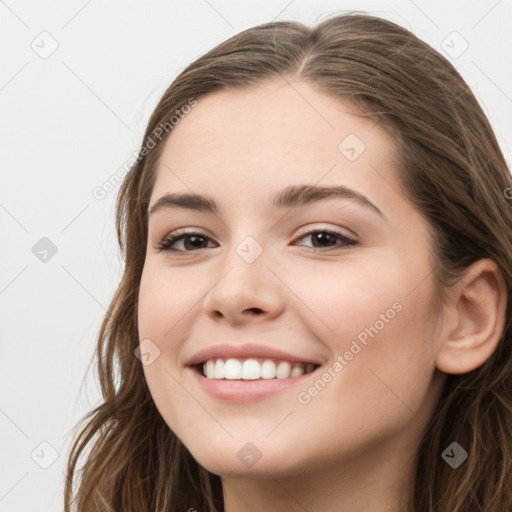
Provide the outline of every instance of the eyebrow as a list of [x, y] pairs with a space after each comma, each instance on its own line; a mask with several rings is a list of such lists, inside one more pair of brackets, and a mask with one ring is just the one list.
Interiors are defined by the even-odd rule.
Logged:
[[[351, 199], [372, 210], [385, 219], [386, 217], [379, 208], [375, 205], [366, 197], [360, 193], [354, 190], [344, 186], [325, 186], [303, 185], [293, 185], [285, 188], [276, 194], [273, 198], [271, 203], [272, 209], [297, 208], [323, 200], [330, 199]], [[178, 207], [215, 214], [219, 214], [219, 207], [212, 198], [194, 193], [168, 193], [161, 197], [149, 208], [148, 217], [161, 210], [174, 207]]]

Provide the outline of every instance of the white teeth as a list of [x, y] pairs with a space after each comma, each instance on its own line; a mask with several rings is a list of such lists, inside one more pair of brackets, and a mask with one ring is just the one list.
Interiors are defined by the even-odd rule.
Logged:
[[280, 362], [276, 369], [276, 377], [279, 379], [289, 378], [291, 373], [291, 364], [288, 362], [282, 361], [284, 362]]
[[276, 361], [268, 359], [264, 360], [253, 358], [242, 360], [231, 358], [226, 360], [220, 358], [216, 359], [210, 359], [203, 364], [203, 372], [207, 379], [248, 380], [256, 380], [261, 379], [265, 380], [294, 378], [312, 372], [315, 368], [314, 364], [291, 363], [286, 361]]
[[206, 368], [203, 367], [204, 374], [210, 378], [214, 378], [215, 374], [215, 369], [216, 365], [215, 360], [211, 359], [206, 362]]
[[276, 368], [274, 362], [270, 360], [265, 360], [261, 366], [261, 378], [266, 379], [273, 379], [275, 376], [276, 372]]
[[227, 359], [225, 363], [224, 372], [224, 378], [232, 380], [237, 379], [241, 379], [242, 370], [242, 366], [240, 361], [236, 359]]
[[290, 378], [291, 377], [297, 377], [303, 375], [305, 372], [304, 368], [302, 366], [298, 365], [294, 365], [291, 370]]
[[220, 379], [226, 378], [225, 377], [225, 372], [224, 368], [225, 364], [224, 365], [224, 360], [220, 359], [216, 359], [215, 366], [213, 374], [213, 378]]
[[261, 367], [257, 360], [253, 359], [247, 359], [243, 363], [241, 374], [241, 378], [247, 380], [255, 380], [261, 378]]

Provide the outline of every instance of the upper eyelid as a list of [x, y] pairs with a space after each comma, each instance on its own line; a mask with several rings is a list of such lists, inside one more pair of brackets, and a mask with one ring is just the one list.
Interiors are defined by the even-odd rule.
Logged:
[[[336, 231], [342, 230], [347, 232], [347, 234], [341, 233], [343, 236], [358, 238], [358, 235], [348, 227], [336, 225], [330, 226], [325, 226], [330, 223], [326, 221], [321, 221], [319, 222], [307, 223], [297, 228], [298, 234], [308, 233], [308, 232], [317, 230]], [[212, 238], [216, 238], [213, 236], [208, 234], [203, 228], [192, 226], [177, 228], [171, 231], [162, 238], [167, 238], [171, 236], [176, 236], [184, 234], [200, 234]], [[217, 238], [222, 240], [222, 236]]]
[[[300, 228], [296, 236], [300, 236], [306, 234], [317, 231], [329, 231], [334, 232], [344, 237], [354, 239], [354, 241], [357, 241], [359, 237], [353, 232], [347, 228], [338, 226], [339, 227], [335, 227], [315, 226], [307, 225]], [[348, 233], [344, 233], [343, 230], [349, 231]]]
[[[335, 227], [315, 226], [307, 225], [300, 227], [295, 237], [297, 237], [317, 231], [331, 231], [347, 238], [353, 238], [356, 242], [359, 237], [353, 232], [347, 228]], [[165, 235], [161, 240], [163, 241], [169, 238], [190, 235], [199, 235], [212, 240], [216, 238], [201, 230], [201, 228], [179, 228]], [[349, 231], [348, 235], [340, 231], [342, 229]]]

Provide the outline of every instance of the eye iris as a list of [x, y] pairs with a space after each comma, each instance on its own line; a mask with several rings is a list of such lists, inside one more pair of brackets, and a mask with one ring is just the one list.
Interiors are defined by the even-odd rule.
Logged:
[[[187, 248], [191, 247], [196, 248], [201, 248], [201, 245], [202, 247], [204, 241], [204, 237], [195, 235], [188, 235], [184, 237], [184, 246]], [[194, 243], [194, 241], [199, 241], [198, 243]]]
[[322, 245], [322, 241], [324, 242], [323, 246], [327, 240], [327, 244], [330, 241], [335, 243], [335, 239], [333, 235], [327, 232], [318, 232], [311, 235], [313, 241], [316, 240], [320, 242], [320, 248]]

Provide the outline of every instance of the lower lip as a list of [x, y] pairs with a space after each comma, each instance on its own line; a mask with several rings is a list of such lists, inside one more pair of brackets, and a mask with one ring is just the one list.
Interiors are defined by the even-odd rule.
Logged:
[[242, 403], [244, 402], [260, 400], [273, 396], [291, 387], [301, 383], [316, 371], [296, 377], [284, 379], [279, 379], [237, 380], [215, 379], [208, 379], [201, 374], [196, 369], [188, 367], [187, 370], [193, 373], [193, 376], [204, 391], [215, 398], [225, 401]]

